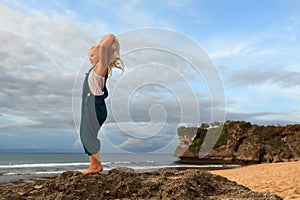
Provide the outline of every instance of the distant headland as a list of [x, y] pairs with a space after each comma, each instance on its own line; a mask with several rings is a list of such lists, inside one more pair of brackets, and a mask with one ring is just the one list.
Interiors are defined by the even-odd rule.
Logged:
[[[180, 139], [180, 143], [173, 155], [181, 160], [177, 161], [181, 163], [210, 164], [239, 164], [243, 165], [252, 164], [277, 162], [296, 161], [300, 160], [300, 124], [281, 126], [267, 125], [269, 126], [262, 126], [242, 121], [227, 121], [224, 123], [220, 123], [216, 122], [212, 124], [203, 123], [200, 127], [186, 127], [182, 126], [177, 129], [178, 135]], [[203, 143], [205, 138], [218, 133], [220, 134], [213, 148], [208, 152], [204, 152], [206, 156], [199, 156], [199, 151]]]

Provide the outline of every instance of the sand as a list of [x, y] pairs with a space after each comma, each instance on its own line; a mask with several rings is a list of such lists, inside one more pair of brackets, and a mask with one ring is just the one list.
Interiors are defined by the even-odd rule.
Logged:
[[300, 200], [300, 161], [295, 162], [287, 162], [279, 163], [263, 164], [248, 166], [243, 167], [234, 169], [218, 170], [210, 171], [211, 173], [223, 176], [229, 179], [245, 186], [256, 192], [266, 192], [266, 191], [274, 193], [280, 196], [285, 200], [296, 199]]

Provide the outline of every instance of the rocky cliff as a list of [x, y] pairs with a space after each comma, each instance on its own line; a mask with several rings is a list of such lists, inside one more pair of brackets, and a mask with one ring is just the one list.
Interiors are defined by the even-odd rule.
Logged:
[[[178, 134], [180, 139], [180, 143], [175, 152], [175, 156], [180, 158], [179, 162], [186, 163], [228, 163], [251, 164], [267, 162], [274, 162], [293, 161], [300, 160], [300, 124], [283, 126], [261, 126], [241, 121], [228, 121], [223, 124], [218, 124], [212, 127], [207, 124], [203, 124], [199, 127], [182, 127], [178, 128]], [[199, 156], [199, 150], [203, 144], [204, 138], [214, 134], [220, 128], [220, 136], [211, 151], [207, 152], [204, 157]]]

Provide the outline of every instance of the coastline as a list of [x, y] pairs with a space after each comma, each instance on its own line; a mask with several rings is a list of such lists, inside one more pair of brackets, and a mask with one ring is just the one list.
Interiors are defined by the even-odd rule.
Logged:
[[[60, 174], [66, 171], [81, 171], [87, 168], [89, 165], [87, 158], [84, 154], [42, 153], [0, 153], [0, 185], [20, 185], [38, 180], [43, 180]], [[101, 173], [107, 174], [112, 169], [126, 167], [134, 169], [137, 172], [141, 172], [152, 171], [163, 168], [168, 168], [187, 169], [194, 168], [206, 170], [221, 169], [236, 167], [240, 165], [220, 164], [214, 163], [210, 164], [206, 163], [200, 164], [184, 164], [177, 162], [178, 160], [171, 154], [102, 154], [102, 163], [104, 166], [104, 171]]]
[[[204, 165], [191, 164], [187, 165], [183, 164], [178, 164], [180, 165], [159, 166], [147, 168], [143, 169], [144, 170], [133, 169], [129, 167], [118, 167], [110, 169], [111, 168], [104, 168], [104, 171], [100, 173], [103, 174], [107, 174], [111, 170], [117, 169], [120, 170], [125, 170], [130, 169], [135, 173], [151, 172], [156, 170], [163, 169], [171, 169], [175, 170], [182, 171], [190, 169], [194, 169], [206, 171], [215, 170], [220, 170], [231, 169], [240, 167], [240, 165], [230, 164], [202, 164]], [[20, 186], [24, 185], [28, 183], [32, 183], [36, 181], [49, 179], [63, 173], [63, 171], [60, 172], [47, 174], [30, 174], [20, 175], [4, 176], [0, 174], [0, 186]], [[80, 170], [72, 170], [70, 171], [76, 172], [80, 172]], [[174, 161], [174, 165], [178, 162]]]
[[[194, 173], [211, 172], [209, 173], [220, 175], [249, 188], [254, 191], [259, 192], [268, 191], [283, 197], [286, 199], [300, 198], [300, 189], [294, 185], [300, 185], [299, 179], [300, 161], [296, 162], [290, 162], [272, 163], [249, 165], [237, 165], [221, 163], [215, 163], [211, 162], [209, 166], [207, 162], [200, 164], [183, 164], [177, 161], [170, 162], [172, 157], [161, 155], [149, 156], [141, 155], [139, 158], [140, 162], [133, 160], [129, 154], [127, 160], [119, 159], [125, 157], [123, 155], [114, 155], [115, 158], [109, 155], [110, 160], [106, 160], [106, 167], [104, 172], [93, 176], [102, 180], [111, 172], [122, 171], [126, 174], [124, 177], [131, 176], [133, 168], [135, 174], [144, 174], [143, 177], [147, 174], [152, 174], [154, 179], [159, 178], [160, 174], [156, 171], [165, 171], [165, 177], [172, 177], [178, 173], [185, 176]], [[47, 182], [51, 182], [66, 173], [73, 177], [86, 179], [78, 175], [79, 172], [78, 163], [72, 163], [77, 159], [84, 169], [88, 164], [77, 158], [71, 158], [71, 163], [61, 165], [62, 161], [58, 161], [55, 163], [46, 156], [50, 156], [46, 154], [40, 158], [47, 159], [50, 163], [28, 164], [1, 165], [1, 169], [3, 173], [0, 176], [0, 191], [4, 188], [13, 191], [14, 188], [23, 190], [31, 185], [35, 185]], [[15, 179], [12, 181], [9, 180], [9, 176], [4, 174], [15, 174]], [[21, 154], [24, 161], [29, 162], [25, 155]], [[190, 175], [189, 179], [185, 179], [187, 183], [194, 178]], [[47, 174], [56, 170], [57, 174]], [[64, 154], [58, 157], [65, 158]], [[25, 175], [24, 180], [19, 178]], [[116, 179], [116, 185], [120, 180]], [[25, 174], [29, 172], [36, 174]], [[45, 166], [50, 167], [45, 170]], [[126, 168], [132, 170], [126, 171]], [[7, 177], [8, 181], [4, 182]], [[71, 183], [70, 187], [74, 187]], [[123, 185], [130, 184], [129, 182]], [[137, 179], [139, 181], [144, 179]], [[167, 178], [165, 181], [171, 179]], [[70, 160], [70, 154], [68, 158]], [[18, 156], [18, 162], [20, 161]], [[199, 177], [201, 180], [203, 177]]]
[[45, 200], [52, 199], [233, 199], [282, 200], [282, 198], [276, 194], [269, 192], [255, 192], [246, 187], [219, 175], [216, 175], [204, 170], [196, 169], [188, 169], [166, 168], [148, 172], [141, 172], [137, 173], [125, 168], [123, 169], [112, 169], [106, 174], [83, 175], [79, 172], [73, 171], [67, 171], [51, 178], [44, 180], [36, 181], [32, 183], [21, 186], [16, 186], [6, 187], [0, 186], [0, 200], [13, 199], [41, 199]]
[[236, 160], [228, 160], [221, 158], [217, 159], [209, 158], [188, 157], [179, 157], [181, 158], [177, 161], [175, 162], [182, 164], [193, 164], [213, 165], [217, 164], [224, 165], [234, 165], [245, 166], [259, 164], [259, 163], [254, 161], [248, 160], [250, 161]]

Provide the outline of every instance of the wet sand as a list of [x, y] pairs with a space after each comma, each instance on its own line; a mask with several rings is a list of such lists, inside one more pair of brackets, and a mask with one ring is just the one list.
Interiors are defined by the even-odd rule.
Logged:
[[300, 161], [295, 162], [291, 162], [275, 163], [263, 164], [248, 166], [233, 169], [219, 170], [214, 170], [209, 172], [220, 175], [245, 186], [256, 192], [263, 192], [268, 191], [276, 194], [280, 196], [285, 200], [296, 199], [300, 199]]

